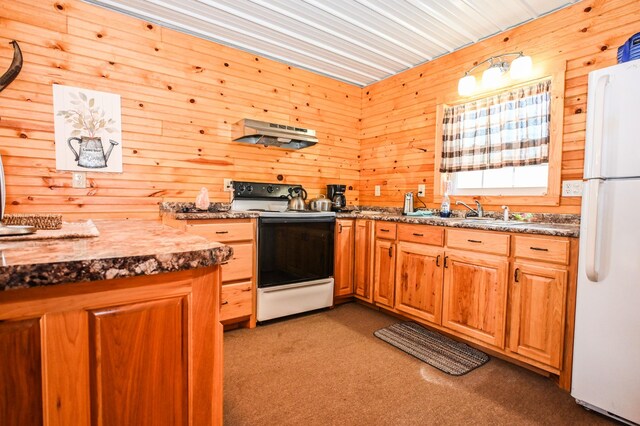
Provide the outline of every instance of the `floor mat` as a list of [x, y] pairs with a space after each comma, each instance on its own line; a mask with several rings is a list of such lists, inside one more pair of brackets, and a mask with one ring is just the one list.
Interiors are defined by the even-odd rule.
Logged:
[[489, 361], [488, 355], [463, 343], [451, 339], [438, 333], [428, 330], [414, 322], [401, 322], [381, 329], [374, 332], [375, 336], [388, 343], [446, 373], [456, 376], [463, 375]]

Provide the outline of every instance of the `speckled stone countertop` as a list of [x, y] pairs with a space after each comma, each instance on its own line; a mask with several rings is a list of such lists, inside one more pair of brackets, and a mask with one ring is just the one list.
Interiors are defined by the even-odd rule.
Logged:
[[347, 213], [338, 213], [337, 218], [350, 219], [360, 219], [364, 218], [384, 221], [439, 226], [508, 232], [569, 237], [578, 237], [580, 228], [579, 223], [567, 223], [565, 219], [563, 223], [545, 222], [521, 222], [513, 220], [508, 222], [497, 220], [470, 220], [460, 217], [442, 218], [438, 216], [427, 217], [411, 216], [405, 216], [396, 212], [390, 211], [376, 211], [366, 210], [364, 211], [355, 211]]
[[121, 278], [142, 275], [148, 275], [192, 269], [219, 264], [229, 259], [233, 252], [231, 247], [163, 225], [159, 221], [139, 220], [93, 220], [100, 233], [100, 237], [47, 240], [15, 241], [3, 242], [0, 238], [0, 250], [2, 264], [0, 268], [0, 291], [12, 289], [54, 285], [65, 283]]
[[247, 211], [239, 212], [234, 212], [228, 211], [230, 207], [230, 203], [210, 203], [209, 210], [197, 211], [190, 211], [195, 209], [195, 203], [175, 202], [162, 202], [160, 205], [160, 215], [163, 216], [165, 215], [178, 220], [195, 220], [218, 219], [231, 219], [254, 218], [258, 218], [258, 212], [251, 212]]

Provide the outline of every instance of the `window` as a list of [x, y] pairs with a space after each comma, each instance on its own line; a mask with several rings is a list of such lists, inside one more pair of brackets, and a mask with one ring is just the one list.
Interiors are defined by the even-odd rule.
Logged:
[[498, 93], [493, 93], [462, 104], [449, 105], [441, 103], [438, 109], [438, 121], [443, 125], [437, 126], [434, 186], [434, 202], [439, 203], [446, 187], [456, 199], [469, 202], [477, 200], [490, 205], [500, 204], [529, 205], [533, 202], [538, 205], [558, 205], [560, 200], [560, 177], [562, 154], [562, 135], [564, 79], [565, 68], [558, 63], [558, 69], [551, 75], [539, 75], [539, 80], [520, 87], [516, 86]]
[[516, 167], [506, 167], [495, 169], [456, 172], [451, 174], [451, 195], [546, 195], [548, 184], [548, 164], [542, 164], [540, 165], [535, 165]]

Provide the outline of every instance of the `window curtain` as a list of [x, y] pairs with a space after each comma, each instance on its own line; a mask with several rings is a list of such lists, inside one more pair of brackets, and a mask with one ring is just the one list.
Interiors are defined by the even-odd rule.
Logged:
[[443, 122], [443, 145], [440, 172], [453, 172], [539, 164], [548, 163], [549, 143], [550, 102], [551, 98], [550, 90], [551, 79], [529, 86], [520, 88], [460, 105], [445, 108]]

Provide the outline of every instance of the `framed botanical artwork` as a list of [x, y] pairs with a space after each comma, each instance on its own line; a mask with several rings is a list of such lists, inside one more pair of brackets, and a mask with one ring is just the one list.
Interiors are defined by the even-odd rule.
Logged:
[[56, 169], [61, 170], [101, 172], [122, 172], [121, 100], [120, 95], [63, 85], [53, 85], [54, 126], [55, 130], [56, 160]]

